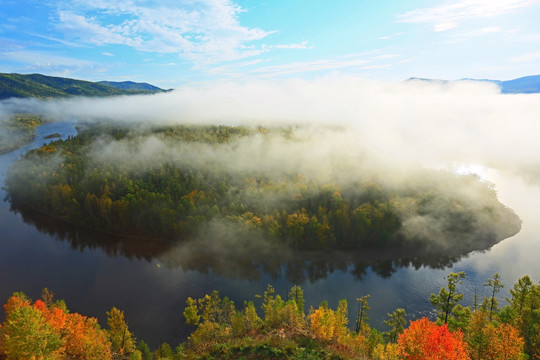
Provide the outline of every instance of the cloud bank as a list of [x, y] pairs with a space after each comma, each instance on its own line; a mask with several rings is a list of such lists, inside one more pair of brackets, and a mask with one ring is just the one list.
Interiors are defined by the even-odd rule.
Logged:
[[79, 98], [57, 101], [40, 101], [24, 99], [13, 99], [0, 102], [0, 114], [19, 111], [40, 113], [58, 120], [105, 120], [159, 125], [166, 124], [212, 124], [274, 127], [279, 126], [339, 127], [346, 130], [337, 146], [348, 148], [350, 153], [368, 152], [393, 164], [414, 163], [426, 166], [451, 166], [455, 163], [473, 163], [495, 168], [517, 171], [532, 180], [540, 174], [540, 149], [537, 144], [540, 131], [540, 94], [502, 95], [495, 85], [476, 82], [463, 82], [445, 83], [418, 81], [387, 83], [359, 80], [327, 78], [313, 81], [295, 80], [235, 83], [231, 82], [211, 83], [182, 87], [171, 93], [148, 96], [132, 96], [109, 98]]

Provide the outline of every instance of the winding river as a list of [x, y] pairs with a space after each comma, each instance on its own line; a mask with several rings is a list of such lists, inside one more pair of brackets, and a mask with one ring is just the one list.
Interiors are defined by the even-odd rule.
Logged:
[[[12, 209], [8, 201], [0, 202], [0, 299], [3, 303], [14, 291], [21, 291], [36, 299], [44, 287], [53, 290], [57, 298], [65, 299], [70, 310], [98, 318], [103, 326], [106, 321], [105, 312], [115, 306], [125, 311], [129, 326], [136, 336], [155, 347], [163, 340], [175, 346], [185, 339], [190, 329], [185, 326], [182, 313], [187, 297], [200, 297], [214, 289], [234, 300], [237, 306], [263, 292], [268, 284], [272, 284], [283, 297], [294, 283], [303, 286], [307, 307], [316, 306], [323, 300], [329, 300], [330, 306], [335, 307], [339, 299], [348, 298], [352, 319], [356, 298], [370, 293], [370, 324], [384, 331], [385, 315], [400, 307], [405, 308], [410, 319], [430, 314], [432, 307], [427, 298], [445, 285], [446, 275], [451, 271], [466, 271], [467, 277], [462, 288], [465, 293], [464, 303], [471, 304], [475, 288], [480, 297], [488, 295], [482, 284], [496, 272], [501, 275], [505, 285], [499, 296], [502, 305], [510, 287], [526, 273], [535, 281], [540, 281], [540, 224], [537, 213], [540, 202], [540, 186], [524, 182], [520, 178], [484, 168], [483, 176], [495, 185], [500, 201], [514, 210], [524, 222], [518, 234], [501, 242], [489, 249], [455, 257], [425, 258], [411, 258], [396, 260], [366, 258], [353, 260], [346, 256], [312, 257], [290, 253], [277, 256], [250, 253], [249, 249], [241, 253], [225, 246], [214, 252], [183, 246], [174, 247], [168, 244], [138, 242], [88, 231], [57, 222], [45, 216]], [[74, 125], [68, 122], [40, 125], [32, 143], [22, 149], [0, 156], [0, 183], [3, 185], [7, 167], [23, 153], [48, 141], [47, 135], [58, 133], [64, 138], [77, 134]], [[3, 200], [6, 196], [5, 190], [0, 190]]]

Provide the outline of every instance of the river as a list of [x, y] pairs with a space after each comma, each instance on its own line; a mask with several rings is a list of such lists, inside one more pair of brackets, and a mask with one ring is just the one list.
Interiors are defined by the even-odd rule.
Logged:
[[[23, 291], [35, 300], [46, 286], [59, 298], [66, 300], [69, 310], [98, 318], [103, 326], [106, 322], [106, 311], [115, 306], [125, 311], [129, 326], [138, 339], [143, 339], [155, 348], [162, 340], [174, 346], [185, 339], [190, 329], [185, 326], [182, 312], [188, 296], [195, 298], [215, 290], [235, 301], [237, 306], [259, 294], [271, 283], [283, 297], [293, 284], [301, 284], [306, 300], [306, 310], [311, 305], [317, 306], [322, 300], [328, 300], [331, 307], [335, 307], [339, 299], [349, 299], [350, 319], [354, 318], [355, 299], [370, 293], [370, 324], [384, 331], [385, 315], [402, 306], [411, 319], [431, 314], [432, 307], [428, 299], [431, 293], [437, 293], [446, 282], [446, 275], [452, 271], [465, 271], [468, 275], [461, 288], [465, 295], [464, 304], [471, 304], [475, 288], [480, 297], [489, 295], [482, 285], [497, 271], [506, 285], [499, 295], [501, 305], [517, 279], [527, 274], [535, 281], [540, 281], [540, 223], [536, 214], [540, 203], [540, 186], [522, 181], [519, 177], [484, 169], [482, 176], [495, 185], [500, 201], [515, 211], [523, 221], [521, 232], [488, 249], [457, 257], [390, 260], [359, 259], [355, 261], [343, 260], [340, 256], [311, 258], [305, 255], [288, 254], [286, 258], [274, 257], [261, 254], [254, 256], [248, 251], [239, 254], [233, 249], [213, 253], [204, 249], [195, 252], [166, 244], [138, 242], [88, 231], [54, 221], [46, 216], [13, 210], [8, 201], [0, 202], [0, 299], [3, 303], [14, 291]], [[32, 143], [22, 149], [0, 156], [0, 184], [4, 183], [6, 171], [10, 164], [29, 149], [43, 144], [47, 135], [58, 133], [64, 138], [77, 134], [73, 124], [64, 122], [40, 125]], [[3, 200], [6, 196], [5, 190], [0, 190]]]

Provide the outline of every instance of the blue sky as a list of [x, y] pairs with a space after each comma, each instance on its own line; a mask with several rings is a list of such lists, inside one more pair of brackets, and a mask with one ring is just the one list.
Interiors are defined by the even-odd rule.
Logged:
[[267, 0], [263, 1], [193, 0], [0, 0], [0, 72], [39, 73], [97, 81], [104, 80], [149, 82], [164, 88], [200, 81], [290, 78], [312, 79], [328, 76], [348, 76], [393, 81], [414, 77], [453, 79], [466, 77], [475, 78], [508, 79], [540, 73], [540, 0], [370, 0]]

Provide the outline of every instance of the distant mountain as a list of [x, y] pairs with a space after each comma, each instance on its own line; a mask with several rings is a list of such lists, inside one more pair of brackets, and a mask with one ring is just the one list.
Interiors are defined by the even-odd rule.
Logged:
[[534, 76], [528, 76], [506, 81], [500, 81], [499, 84], [503, 93], [540, 93], [540, 75], [536, 75]]
[[[27, 97], [48, 98], [57, 98], [77, 96], [84, 96], [99, 97], [119, 95], [144, 94], [151, 94], [164, 90], [144, 89], [124, 89], [100, 83], [66, 78], [46, 76], [39, 74], [31, 74], [27, 75], [19, 74], [10, 74], [0, 73], [0, 100], [14, 97], [23, 98]], [[149, 86], [153, 85], [145, 84]]]
[[[479, 79], [465, 78], [454, 81], [473, 81], [488, 82], [496, 84], [501, 88], [501, 93], [506, 94], [516, 94], [520, 93], [524, 94], [531, 93], [540, 93], [540, 75], [533, 75], [505, 81], [498, 80], [484, 79]], [[445, 80], [433, 79], [421, 78], [417, 78], [413, 77], [406, 80], [409, 81], [420, 81], [433, 82], [446, 83], [451, 81]]]
[[120, 82], [106, 81], [100, 81], [98, 83], [124, 90], [148, 91], [153, 92], [164, 92], [171, 91], [171, 89], [167, 90], [162, 89], [153, 85], [146, 83], [140, 83], [129, 81]]

